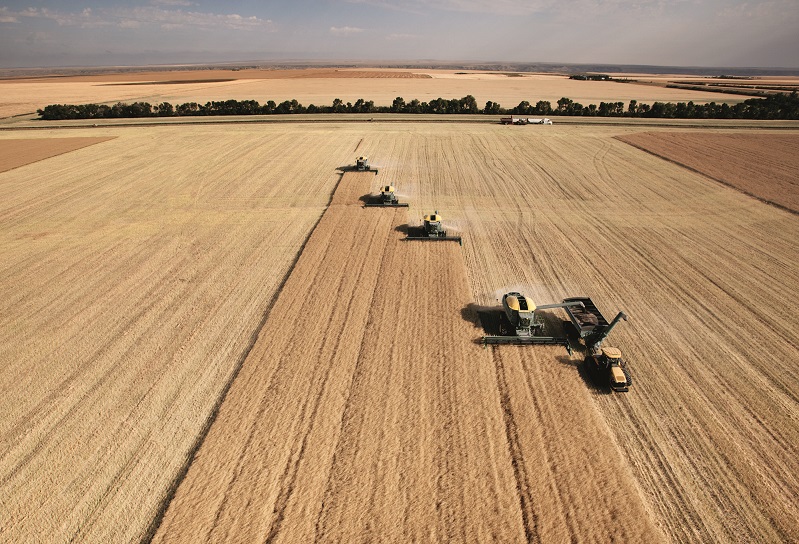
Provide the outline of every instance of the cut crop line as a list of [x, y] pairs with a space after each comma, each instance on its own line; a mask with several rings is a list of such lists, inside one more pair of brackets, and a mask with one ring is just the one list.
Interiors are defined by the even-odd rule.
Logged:
[[710, 175], [700, 170], [682, 163], [676, 160], [657, 153], [642, 146], [634, 143], [629, 142], [620, 137], [614, 137], [626, 144], [636, 148], [649, 154], [698, 174], [706, 178], [714, 181], [745, 195], [759, 201], [795, 215], [799, 215], [799, 210], [796, 210], [756, 195], [733, 185], [723, 180]]
[[[143, 536], [141, 543], [150, 543], [163, 522], [164, 516], [180, 485], [184, 480], [197, 453], [202, 445], [219, 413], [220, 408], [260, 335], [282, 290], [287, 282], [312, 236], [326, 213], [322, 213], [302, 243], [291, 264], [278, 285], [267, 305], [260, 321], [250, 336], [249, 340], [238, 360], [230, 377], [223, 387], [219, 396], [214, 404], [209, 416], [189, 451], [184, 463], [169, 486], [165, 495], [156, 511], [156, 514]], [[330, 206], [343, 177], [341, 172], [337, 181], [330, 195], [326, 209]]]
[[533, 499], [528, 488], [528, 478], [524, 464], [517, 428], [510, 401], [510, 394], [501, 357], [494, 348], [491, 348], [495, 366], [496, 375], [500, 396], [500, 401], [509, 452], [511, 456], [511, 462], [513, 469], [523, 522], [525, 535], [527, 542], [534, 542], [540, 540], [538, 533], [538, 519], [533, 507]]
[[[319, 538], [324, 532], [323, 518], [327, 505], [332, 502], [333, 471], [337, 465], [341, 443], [347, 424], [352, 417], [353, 404], [351, 401], [353, 392], [356, 388], [362, 375], [364, 352], [368, 344], [364, 342], [362, 337], [358, 355], [347, 392], [347, 396], [339, 425], [339, 431], [331, 460], [323, 498], [315, 521], [315, 538]], [[393, 253], [393, 246], [391, 252], [387, 251], [391, 240], [389, 244], [385, 244], [382, 253], [380, 269], [377, 278], [384, 277], [383, 271], [389, 267], [389, 258]], [[375, 282], [370, 300], [374, 300], [378, 294], [380, 282]], [[371, 321], [372, 314], [375, 310], [373, 303], [370, 307], [367, 323]], [[395, 221], [390, 222], [392, 230], [396, 222]], [[397, 217], [396, 209], [393, 216]]]

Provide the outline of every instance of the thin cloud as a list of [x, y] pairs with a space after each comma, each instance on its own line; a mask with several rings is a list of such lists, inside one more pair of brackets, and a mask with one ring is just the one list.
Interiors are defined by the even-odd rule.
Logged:
[[195, 3], [187, 0], [152, 0], [149, 2], [153, 5], [176, 6], [181, 6], [186, 7], [190, 6], [195, 5]]
[[245, 17], [238, 14], [222, 14], [174, 9], [166, 9], [150, 6], [131, 8], [115, 8], [92, 10], [88, 8], [79, 13], [69, 13], [40, 8], [29, 8], [19, 11], [13, 11], [0, 7], [0, 16], [8, 22], [16, 22], [23, 18], [52, 20], [61, 26], [78, 26], [86, 28], [110, 26], [125, 28], [137, 28], [148, 25], [156, 25], [164, 29], [191, 27], [203, 29], [212, 29], [221, 27], [236, 30], [272, 29], [273, 21], [255, 16]]
[[417, 39], [419, 38], [419, 35], [415, 34], [396, 33], [387, 35], [385, 39], [389, 41], [405, 41]]
[[330, 27], [330, 33], [334, 35], [341, 36], [345, 36], [360, 33], [364, 31], [364, 29], [355, 27], [343, 26], [345, 27]]
[[512, 15], [530, 14], [547, 10], [559, 4], [556, 0], [535, 0], [531, 1], [519, 0], [404, 0], [397, 2], [391, 2], [384, 0], [348, 0], [350, 3], [368, 5], [389, 10], [420, 14], [428, 13], [432, 10], [437, 11], [447, 11], [451, 12], [496, 14], [501, 13]]

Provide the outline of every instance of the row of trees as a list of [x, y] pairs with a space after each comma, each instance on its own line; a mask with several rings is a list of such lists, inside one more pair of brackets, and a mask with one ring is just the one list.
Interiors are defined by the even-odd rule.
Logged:
[[426, 103], [415, 99], [408, 102], [398, 96], [390, 106], [375, 106], [374, 102], [359, 99], [353, 104], [336, 98], [330, 106], [303, 105], [294, 100], [288, 100], [278, 104], [271, 100], [262, 105], [254, 100], [213, 101], [202, 104], [191, 102], [174, 106], [168, 102], [152, 105], [146, 102], [137, 102], [130, 104], [118, 103], [114, 105], [92, 104], [76, 105], [54, 104], [38, 110], [40, 118], [46, 120], [131, 118], [184, 116], [255, 115], [306, 113], [379, 113], [440, 114], [505, 114], [551, 116], [559, 115], [570, 116], [671, 118], [744, 119], [799, 119], [799, 97], [796, 91], [789, 94], [781, 93], [762, 98], [755, 98], [733, 105], [712, 102], [708, 104], [656, 102], [650, 105], [631, 100], [628, 104], [621, 102], [602, 102], [585, 106], [566, 97], [560, 98], [554, 107], [549, 101], [539, 101], [534, 105], [525, 100], [512, 109], [503, 108], [499, 103], [488, 101], [483, 108], [479, 107], [474, 97], [469, 95], [460, 99], [436, 99]]

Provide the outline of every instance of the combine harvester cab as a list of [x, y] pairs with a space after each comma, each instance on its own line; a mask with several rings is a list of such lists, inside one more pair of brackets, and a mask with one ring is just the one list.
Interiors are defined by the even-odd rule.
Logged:
[[504, 327], [500, 327], [501, 334], [497, 336], [483, 336], [481, 342], [485, 345], [509, 344], [514, 345], [563, 345], [571, 354], [571, 349], [567, 336], [546, 336], [541, 334], [544, 327], [543, 321], [539, 320], [536, 315], [536, 311], [544, 309], [551, 309], [572, 306], [578, 306], [582, 303], [578, 301], [572, 302], [551, 304], [538, 306], [518, 292], [511, 292], [504, 295], [502, 301], [503, 317], [510, 327], [506, 334]]
[[359, 171], [370, 171], [376, 174], [379, 173], [377, 169], [370, 166], [368, 157], [364, 156], [356, 157], [356, 161], [355, 165], [354, 170]]
[[424, 216], [423, 225], [421, 235], [412, 236], [408, 236], [403, 240], [438, 241], [455, 241], [462, 245], [462, 238], [459, 236], [448, 236], [446, 231], [443, 226], [441, 217], [436, 210], [435, 213]]
[[628, 316], [621, 310], [611, 322], [604, 317], [589, 297], [573, 297], [562, 302], [581, 302], [583, 307], [571, 306], [566, 308], [573, 328], [577, 336], [584, 341], [587, 353], [584, 362], [589, 373], [596, 382], [607, 382], [613, 391], [622, 392], [627, 392], [632, 382], [631, 378], [619, 349], [610, 347], [601, 347], [604, 341], [615, 327], [621, 320], [627, 320]]
[[395, 192], [395, 186], [387, 185], [382, 187], [380, 195], [371, 202], [364, 204], [364, 207], [408, 207], [408, 204], [399, 202]]

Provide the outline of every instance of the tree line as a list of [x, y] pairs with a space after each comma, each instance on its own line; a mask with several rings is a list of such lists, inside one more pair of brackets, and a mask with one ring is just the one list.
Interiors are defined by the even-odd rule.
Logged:
[[503, 114], [551, 116], [625, 117], [699, 119], [730, 119], [799, 120], [799, 96], [795, 90], [791, 94], [784, 93], [774, 94], [764, 98], [752, 98], [737, 104], [717, 103], [696, 104], [692, 102], [655, 102], [649, 105], [631, 99], [627, 105], [623, 102], [602, 102], [585, 106], [564, 96], [553, 105], [548, 101], [538, 101], [534, 105], [525, 100], [514, 108], [504, 108], [498, 103], [489, 100], [482, 109], [471, 94], [459, 99], [437, 99], [425, 102], [414, 99], [408, 102], [398, 96], [390, 106], [376, 106], [373, 101], [359, 99], [353, 103], [335, 99], [331, 106], [302, 105], [296, 100], [287, 100], [278, 104], [270, 99], [264, 105], [254, 100], [209, 101], [204, 104], [189, 102], [174, 106], [166, 101], [153, 105], [147, 102], [119, 103], [113, 105], [97, 104], [70, 105], [66, 104], [52, 104], [36, 111], [42, 120], [91, 119], [239, 115], [343, 113], [467, 114]]

